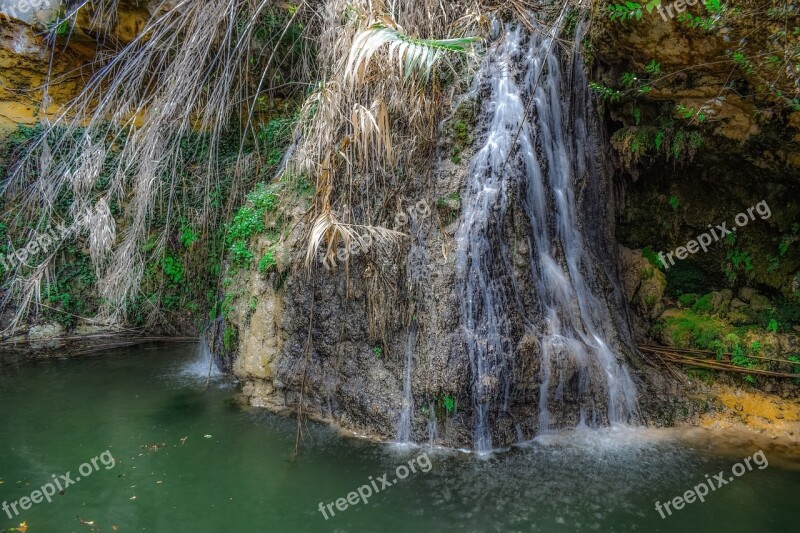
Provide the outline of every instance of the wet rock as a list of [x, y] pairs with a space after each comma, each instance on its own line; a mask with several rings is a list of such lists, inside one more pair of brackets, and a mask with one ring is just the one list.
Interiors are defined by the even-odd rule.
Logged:
[[736, 310], [741, 309], [747, 307], [747, 304], [741, 300], [737, 298], [733, 298], [730, 305], [731, 309]]
[[748, 287], [742, 287], [739, 291], [738, 295], [741, 300], [745, 302], [750, 302], [753, 296], [757, 294], [757, 292], [755, 289]]
[[64, 331], [63, 327], [58, 324], [47, 324], [43, 325], [39, 325], [31, 327], [28, 333], [29, 340], [41, 340], [55, 338], [63, 335]]
[[620, 245], [621, 274], [623, 287], [627, 301], [644, 317], [652, 320], [660, 316], [664, 309], [662, 300], [666, 286], [666, 276], [637, 250], [632, 250]]
[[753, 294], [750, 299], [750, 305], [752, 309], [756, 311], [761, 310], [769, 309], [772, 305], [769, 299], [765, 296], [757, 294]]

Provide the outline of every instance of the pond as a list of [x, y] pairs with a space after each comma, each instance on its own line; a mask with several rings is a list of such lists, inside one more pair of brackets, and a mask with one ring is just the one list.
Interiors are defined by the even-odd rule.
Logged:
[[215, 376], [208, 387], [196, 364], [195, 345], [117, 350], [90, 358], [28, 362], [0, 368], [0, 531], [26, 523], [28, 532], [97, 531], [215, 532], [224, 531], [683, 531], [796, 531], [800, 465], [747, 442], [727, 454], [716, 451], [728, 435], [709, 432], [708, 443], [681, 439], [678, 432], [622, 429], [554, 435], [483, 458], [453, 450], [405, 448], [346, 437], [326, 425], [305, 422], [302, 453], [294, 459], [296, 420], [242, 405], [236, 385], [223, 376]]

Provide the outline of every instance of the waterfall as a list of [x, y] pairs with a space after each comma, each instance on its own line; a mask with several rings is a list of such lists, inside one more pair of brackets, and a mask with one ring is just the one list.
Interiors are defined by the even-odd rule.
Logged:
[[400, 444], [412, 444], [412, 415], [414, 402], [413, 398], [412, 385], [413, 355], [416, 338], [416, 325], [412, 322], [409, 331], [406, 347], [405, 356], [406, 362], [404, 378], [402, 407], [397, 432], [397, 439]]
[[206, 341], [205, 336], [201, 334], [199, 342], [197, 353], [194, 359], [187, 363], [180, 373], [185, 376], [204, 380], [221, 376], [222, 374], [214, 361], [214, 356]]
[[[463, 212], [457, 235], [456, 274], [462, 296], [461, 315], [465, 346], [471, 369], [474, 418], [474, 448], [481, 453], [492, 449], [490, 417], [508, 411], [513, 382], [514, 344], [510, 339], [526, 334], [538, 340], [539, 379], [538, 428], [540, 434], [556, 427], [626, 423], [635, 418], [637, 401], [634, 383], [608, 341], [617, 337], [609, 308], [590, 257], [584, 246], [575, 187], [600, 179], [591, 161], [597, 142], [588, 134], [589, 102], [580, 57], [576, 52], [571, 77], [563, 76], [558, 45], [544, 27], [532, 34], [520, 25], [504, 25], [494, 21], [493, 40], [476, 80], [482, 99], [479, 140], [462, 196]], [[527, 220], [530, 273], [515, 272], [507, 242], [513, 207], [521, 207]], [[533, 292], [532, 303], [520, 293], [522, 289]], [[574, 43], [582, 42], [579, 28]]]

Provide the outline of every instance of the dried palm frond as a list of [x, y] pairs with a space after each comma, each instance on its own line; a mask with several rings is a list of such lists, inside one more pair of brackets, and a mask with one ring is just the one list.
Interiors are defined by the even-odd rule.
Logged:
[[361, 169], [366, 172], [373, 172], [382, 160], [390, 164], [393, 162], [393, 154], [388, 110], [385, 101], [377, 99], [369, 109], [359, 104], [354, 105], [351, 117], [351, 125], [353, 129], [352, 138], [352, 146], [355, 151], [355, 160], [361, 162]]
[[376, 22], [355, 37], [345, 69], [345, 79], [350, 83], [363, 81], [368, 68], [374, 55], [384, 46], [388, 44], [388, 63], [396, 62], [405, 82], [415, 78], [420, 82], [427, 82], [435, 69], [441, 61], [455, 71], [447, 56], [451, 54], [468, 54], [472, 45], [478, 40], [473, 37], [467, 37], [448, 39], [416, 39], [405, 34], [402, 28], [387, 17], [381, 17], [381, 21]]
[[309, 235], [305, 261], [306, 268], [310, 269], [324, 244], [325, 247], [322, 263], [325, 267], [330, 269], [336, 266], [337, 245], [341, 243], [345, 250], [350, 250], [351, 246], [356, 246], [364, 252], [368, 251], [376, 242], [380, 244], [393, 244], [406, 237], [404, 233], [377, 226], [365, 226], [346, 224], [339, 222], [331, 211], [324, 211], [315, 219]]

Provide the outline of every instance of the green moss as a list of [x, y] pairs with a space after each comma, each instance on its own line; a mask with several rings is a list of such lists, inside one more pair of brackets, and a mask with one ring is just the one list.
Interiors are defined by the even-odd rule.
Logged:
[[227, 354], [233, 353], [238, 347], [239, 339], [239, 335], [238, 328], [227, 323], [223, 335], [223, 346]]
[[697, 314], [693, 311], [686, 310], [669, 316], [664, 321], [664, 326], [669, 332], [674, 343], [681, 348], [694, 348], [719, 352], [726, 347], [726, 338], [733, 333], [733, 328], [726, 323], [714, 317]]
[[700, 298], [692, 305], [692, 309], [694, 312], [699, 314], [708, 313], [712, 310], [712, 306], [713, 294], [707, 294]]
[[699, 295], [694, 293], [689, 293], [687, 294], [683, 294], [678, 297], [678, 301], [679, 305], [683, 308], [690, 308], [696, 303], [699, 298]]
[[649, 245], [641, 250], [642, 256], [647, 260], [654, 266], [659, 269], [663, 269], [663, 265], [660, 259], [657, 254]]

